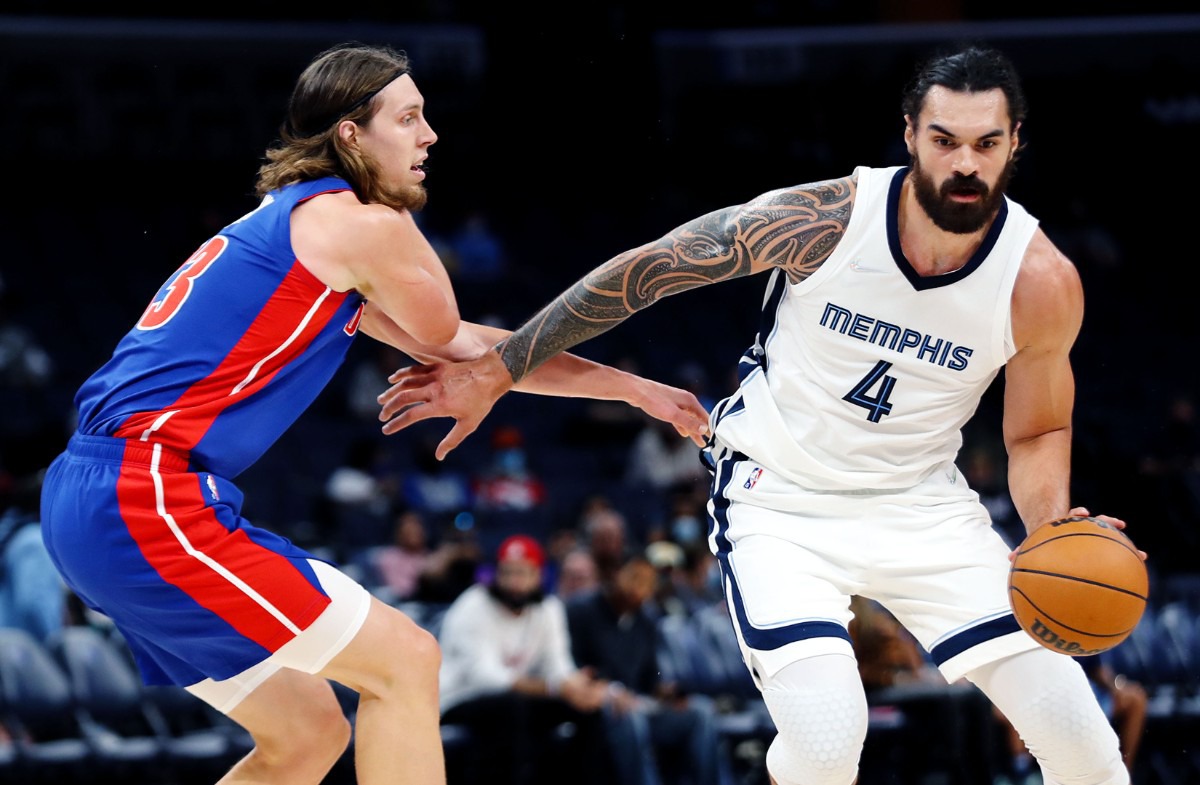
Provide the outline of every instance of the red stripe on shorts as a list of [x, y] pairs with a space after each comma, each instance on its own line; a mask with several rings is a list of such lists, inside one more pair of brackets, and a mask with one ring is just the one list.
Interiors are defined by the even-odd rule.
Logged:
[[[294, 632], [263, 605], [269, 605], [296, 627], [304, 630], [330, 603], [330, 599], [315, 586], [288, 559], [252, 541], [244, 531], [227, 529], [204, 501], [196, 474], [188, 472], [161, 472], [163, 506], [160, 510], [151, 467], [140, 459], [123, 464], [116, 487], [120, 513], [145, 559], [167, 583], [177, 587], [202, 607], [214, 613], [242, 635], [272, 652], [294, 637]], [[129, 447], [144, 452], [146, 446], [135, 442]]]

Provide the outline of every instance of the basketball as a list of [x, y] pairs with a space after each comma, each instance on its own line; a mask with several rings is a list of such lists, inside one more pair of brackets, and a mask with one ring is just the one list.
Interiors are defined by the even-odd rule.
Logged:
[[1049, 522], [1028, 535], [1018, 548], [1009, 573], [1009, 598], [1015, 617], [1021, 628], [1046, 648], [1071, 656], [1089, 656], [1115, 647], [1130, 635], [1145, 611], [1149, 587], [1148, 571], [1134, 544], [1121, 531], [1096, 518], [1073, 516]]

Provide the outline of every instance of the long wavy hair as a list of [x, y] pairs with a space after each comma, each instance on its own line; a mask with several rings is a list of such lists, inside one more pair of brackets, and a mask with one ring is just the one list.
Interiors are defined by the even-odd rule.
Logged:
[[401, 75], [411, 73], [408, 56], [389, 47], [352, 42], [335, 46], [316, 56], [300, 75], [288, 102], [286, 118], [280, 129], [280, 140], [265, 152], [266, 163], [259, 168], [255, 189], [258, 198], [285, 185], [330, 176], [342, 177], [350, 184], [361, 202], [391, 204], [393, 200], [381, 186], [376, 171], [360, 152], [348, 146], [336, 132], [337, 124], [348, 119], [364, 125], [375, 115], [376, 94]]

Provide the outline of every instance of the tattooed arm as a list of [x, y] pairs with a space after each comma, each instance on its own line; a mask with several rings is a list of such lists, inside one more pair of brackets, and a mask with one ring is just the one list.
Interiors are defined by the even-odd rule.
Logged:
[[844, 231], [853, 202], [854, 184], [850, 178], [768, 193], [749, 203], [712, 212], [683, 225], [657, 241], [620, 254], [585, 276], [496, 347], [515, 384], [553, 355], [605, 332], [634, 313], [665, 297], [700, 286], [780, 267], [793, 283], [808, 277], [830, 254]]
[[853, 205], [856, 184], [851, 177], [769, 192], [747, 203], [712, 212], [681, 225], [658, 240], [623, 253], [590, 272], [487, 353], [466, 363], [413, 367], [396, 373], [381, 414], [385, 433], [393, 433], [417, 421], [437, 417], [453, 417], [457, 423], [436, 450], [440, 459], [473, 431], [497, 399], [519, 382], [524, 390], [531, 387], [542, 364], [571, 347], [607, 331], [635, 313], [665, 297], [700, 286], [779, 268], [794, 284], [807, 278], [826, 260], [845, 231]]

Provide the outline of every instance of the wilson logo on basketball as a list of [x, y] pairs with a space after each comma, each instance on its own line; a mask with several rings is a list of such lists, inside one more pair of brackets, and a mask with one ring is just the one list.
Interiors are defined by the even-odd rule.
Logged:
[[1103, 652], [1105, 648], [1087, 649], [1075, 641], [1069, 641], [1061, 637], [1052, 630], [1045, 626], [1040, 619], [1034, 618], [1029, 632], [1048, 646], [1071, 656], [1088, 656]]

